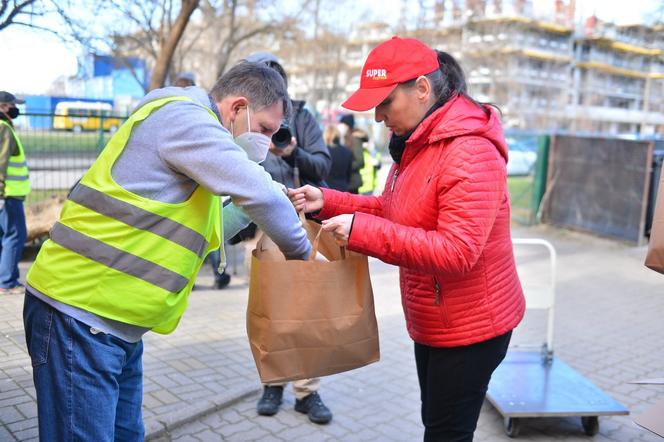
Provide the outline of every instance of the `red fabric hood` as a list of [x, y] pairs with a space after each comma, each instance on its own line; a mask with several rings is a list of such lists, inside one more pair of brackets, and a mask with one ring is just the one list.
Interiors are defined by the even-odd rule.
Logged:
[[402, 164], [403, 166], [422, 146], [437, 143], [445, 139], [461, 136], [474, 135], [486, 138], [494, 144], [507, 163], [508, 157], [508, 147], [505, 140], [499, 116], [495, 108], [491, 106], [483, 106], [491, 112], [489, 116], [478, 106], [463, 96], [457, 96], [426, 118], [417, 128], [406, 143], [406, 147]]

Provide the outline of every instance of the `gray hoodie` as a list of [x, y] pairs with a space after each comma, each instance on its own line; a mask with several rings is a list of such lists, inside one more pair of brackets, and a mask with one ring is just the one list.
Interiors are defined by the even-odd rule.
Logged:
[[[112, 169], [112, 177], [124, 188], [146, 198], [171, 203], [184, 202], [200, 184], [214, 194], [230, 196], [234, 204], [225, 208], [224, 213], [236, 206], [242, 209], [280, 248], [289, 259], [306, 259], [310, 252], [310, 245], [292, 204], [263, 168], [250, 160], [242, 149], [234, 143], [231, 135], [205, 108], [212, 108], [219, 117], [218, 111], [204, 90], [196, 87], [180, 88], [171, 87], [151, 91], [138, 106], [155, 99], [172, 96], [187, 96], [195, 102], [183, 101], [173, 102], [155, 111], [134, 129], [124, 150]], [[148, 329], [110, 320], [59, 302], [29, 287], [29, 292], [64, 313], [102, 332], [111, 334], [130, 342], [137, 342]], [[238, 227], [224, 224], [226, 238]]]

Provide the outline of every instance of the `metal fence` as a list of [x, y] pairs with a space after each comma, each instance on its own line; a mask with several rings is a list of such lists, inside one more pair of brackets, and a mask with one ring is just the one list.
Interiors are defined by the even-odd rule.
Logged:
[[[31, 182], [33, 190], [27, 199], [27, 204], [39, 202], [54, 195], [66, 195], [69, 190], [93, 163], [112, 135], [109, 125], [104, 123], [104, 118], [114, 119], [113, 130], [128, 117], [113, 116], [96, 117], [99, 121], [86, 126], [94, 129], [87, 129], [80, 127], [75, 130], [57, 130], [53, 128], [54, 113], [31, 113], [21, 116], [17, 123], [17, 131], [23, 143], [30, 168]], [[508, 181], [511, 204], [512, 220], [522, 224], [531, 225], [539, 222], [540, 205], [546, 190], [550, 135], [545, 133], [508, 130], [505, 135], [509, 146]]]
[[[103, 117], [95, 117], [87, 126], [93, 129], [59, 130], [53, 129], [53, 123], [54, 114], [41, 114], [31, 113], [23, 116], [17, 123], [17, 132], [23, 144], [30, 169], [30, 176], [32, 191], [26, 199], [26, 203], [35, 203], [54, 195], [65, 195], [71, 187], [83, 174], [90, 167], [112, 135], [111, 130], [104, 130]], [[123, 121], [127, 117], [111, 117]]]
[[518, 131], [508, 131], [505, 136], [509, 147], [508, 178], [508, 186], [510, 195], [511, 211], [512, 220], [521, 224], [530, 225], [537, 223], [540, 203], [543, 197], [546, 186], [549, 145], [550, 136], [546, 134]]

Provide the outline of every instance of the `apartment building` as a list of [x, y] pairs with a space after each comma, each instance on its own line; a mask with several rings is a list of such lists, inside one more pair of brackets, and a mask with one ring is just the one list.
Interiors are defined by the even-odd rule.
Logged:
[[[502, 109], [505, 127], [532, 130], [563, 130], [577, 132], [597, 132], [615, 134], [664, 135], [664, 25], [648, 26], [641, 24], [619, 26], [602, 22], [593, 16], [580, 26], [573, 24], [574, 1], [554, 1], [549, 16], [535, 15], [531, 2], [522, 0], [485, 2], [481, 1], [446, 1], [438, 0], [420, 27], [399, 33], [419, 38], [434, 47], [449, 52], [460, 60], [466, 72], [470, 91], [478, 100], [495, 103]], [[359, 85], [359, 72], [369, 50], [395, 33], [394, 29], [385, 23], [368, 23], [357, 28], [348, 36], [339, 36], [333, 58], [328, 47], [324, 52], [316, 45], [311, 45], [310, 50], [336, 64], [332, 70], [328, 64], [302, 63], [306, 58], [301, 50], [288, 59], [294, 83], [301, 86], [292, 91], [296, 96], [310, 97], [310, 104], [320, 110], [335, 108]], [[333, 86], [326, 95], [320, 93], [312, 95], [307, 86], [313, 83], [319, 88]], [[317, 66], [324, 66], [317, 75]]]
[[647, 135], [664, 132], [664, 64], [661, 26], [651, 27], [642, 25], [620, 26], [600, 22], [591, 16], [583, 30], [574, 36], [574, 63], [572, 71], [572, 97], [569, 120], [571, 131], [593, 131], [613, 133], [636, 133]]

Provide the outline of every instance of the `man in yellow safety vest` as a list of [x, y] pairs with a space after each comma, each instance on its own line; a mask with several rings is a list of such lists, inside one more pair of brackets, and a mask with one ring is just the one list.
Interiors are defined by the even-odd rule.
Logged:
[[27, 276], [24, 321], [37, 395], [39, 432], [50, 440], [139, 441], [145, 437], [141, 414], [142, 392], [142, 335], [149, 331], [167, 334], [175, 329], [185, 309], [195, 278], [206, 255], [222, 245], [225, 234], [235, 234], [228, 217], [222, 221], [220, 195], [229, 195], [234, 203], [230, 207], [245, 214], [275, 241], [288, 259], [306, 259], [311, 251], [306, 235], [288, 198], [258, 163], [265, 158], [271, 137], [290, 110], [285, 84], [278, 73], [263, 65], [243, 62], [223, 75], [208, 94], [200, 88], [165, 88], [151, 91], [108, 143], [96, 161], [70, 193], [60, 216]]
[[8, 92], [0, 90], [0, 294], [24, 294], [24, 287], [18, 282], [19, 274], [18, 263], [22, 253], [26, 236], [26, 228], [23, 201], [30, 191], [29, 173], [22, 144], [14, 128], [13, 121], [21, 112], [15, 105], [25, 103]]

